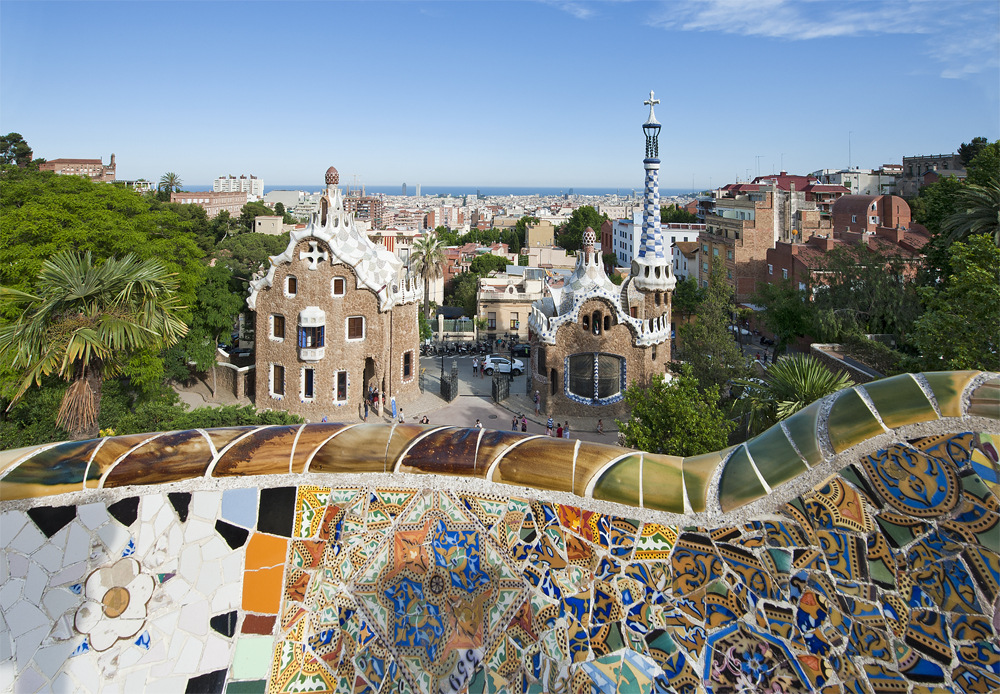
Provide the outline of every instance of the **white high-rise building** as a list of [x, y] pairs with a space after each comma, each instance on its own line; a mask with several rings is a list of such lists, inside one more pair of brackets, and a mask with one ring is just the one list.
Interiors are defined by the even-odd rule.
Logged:
[[418, 182], [415, 187], [415, 197], [420, 198], [421, 196], [421, 186]]
[[251, 175], [248, 177], [244, 175], [236, 176], [230, 175], [216, 178], [213, 183], [213, 191], [218, 192], [244, 192], [248, 194], [248, 200], [260, 201], [264, 195], [264, 185], [263, 180]]

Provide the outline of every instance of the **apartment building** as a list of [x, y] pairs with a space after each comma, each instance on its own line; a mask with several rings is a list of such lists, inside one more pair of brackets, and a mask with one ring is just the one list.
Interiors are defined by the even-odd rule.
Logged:
[[73, 175], [86, 177], [93, 181], [104, 182], [110, 182], [115, 181], [116, 173], [116, 165], [115, 154], [111, 153], [109, 165], [104, 165], [102, 159], [83, 159], [63, 158], [51, 160], [40, 164], [39, 169], [43, 171], [52, 171], [60, 175]]
[[248, 201], [248, 194], [244, 192], [221, 192], [198, 191], [194, 192], [173, 192], [170, 199], [171, 203], [194, 204], [204, 208], [209, 218], [215, 218], [221, 211], [226, 210], [233, 216], [238, 216], [242, 208]]
[[239, 192], [246, 193], [249, 200], [258, 201], [264, 199], [264, 185], [263, 180], [252, 175], [248, 176], [244, 175], [237, 177], [233, 175], [217, 177], [213, 182], [213, 192]]

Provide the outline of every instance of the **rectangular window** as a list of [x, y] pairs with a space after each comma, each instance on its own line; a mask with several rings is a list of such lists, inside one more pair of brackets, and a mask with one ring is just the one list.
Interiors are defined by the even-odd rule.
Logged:
[[275, 364], [272, 364], [272, 379], [271, 392], [272, 396], [283, 396], [285, 392], [284, 386], [285, 372], [284, 366]]
[[287, 294], [290, 296], [295, 296], [297, 293], [297, 279], [293, 276], [289, 276], [287, 279]]
[[767, 266], [769, 275], [773, 275], [773, 264], [768, 264]]
[[857, 221], [857, 215], [852, 215], [851, 221], [853, 222], [851, 223], [856, 223]]
[[340, 371], [336, 373], [336, 386], [335, 401], [339, 402], [343, 402], [347, 400], [348, 371]]
[[785, 268], [783, 268], [782, 271], [782, 275], [783, 279], [788, 279], [788, 270]]
[[727, 259], [732, 260], [734, 259], [734, 254], [733, 250], [729, 249], [731, 250], [727, 250]]
[[299, 327], [299, 333], [298, 346], [302, 348], [317, 348], [324, 347], [325, 343], [325, 326], [319, 326], [317, 327]]
[[345, 280], [341, 277], [337, 277], [332, 280], [332, 296], [343, 296], [345, 293]]
[[512, 312], [510, 318], [510, 323], [509, 325], [510, 329], [515, 330], [519, 328], [518, 312]]
[[412, 377], [412, 351], [408, 351], [403, 354], [402, 374], [404, 379], [408, 379]]
[[488, 315], [488, 326], [487, 326], [489, 330], [496, 330], [496, 312], [489, 312]]
[[347, 334], [347, 339], [352, 340], [359, 340], [364, 338], [364, 317], [359, 316], [348, 317]]
[[718, 247], [714, 247], [713, 250], [713, 255], [714, 257], [718, 257], [719, 255], [719, 251]]
[[272, 337], [278, 339], [283, 339], [285, 336], [285, 318], [281, 315], [274, 315], [273, 318]]
[[314, 383], [315, 371], [311, 368], [305, 368], [303, 371], [303, 399], [314, 399]]

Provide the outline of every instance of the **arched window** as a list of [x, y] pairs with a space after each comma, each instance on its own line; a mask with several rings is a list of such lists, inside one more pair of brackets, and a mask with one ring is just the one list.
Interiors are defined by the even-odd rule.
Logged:
[[600, 335], [601, 333], [602, 313], [599, 311], [595, 311], [592, 313], [592, 317], [593, 335]]
[[553, 368], [550, 372], [550, 394], [554, 396], [557, 394], [557, 383], [558, 377], [557, 370]]
[[590, 320], [589, 316], [585, 315], [583, 315], [582, 319], [582, 323], [584, 330], [589, 330], [590, 326]]
[[606, 331], [610, 330], [612, 323], [610, 314], [604, 316], [604, 330]]
[[622, 386], [625, 380], [625, 360], [621, 356], [604, 353], [582, 353], [567, 357], [567, 365], [568, 381], [566, 391], [568, 396], [572, 399], [593, 404], [604, 404], [617, 401], [622, 398]]

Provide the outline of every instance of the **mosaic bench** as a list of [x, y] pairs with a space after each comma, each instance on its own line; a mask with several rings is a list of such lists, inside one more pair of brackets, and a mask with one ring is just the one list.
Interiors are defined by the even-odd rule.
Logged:
[[0, 452], [0, 684], [15, 691], [366, 692], [933, 692], [1000, 691], [998, 596], [1000, 592], [1000, 377], [975, 371], [901, 375], [851, 388], [812, 405], [742, 445], [707, 455], [677, 458], [592, 443], [488, 430], [409, 425], [339, 424], [229, 428], [125, 436]]

